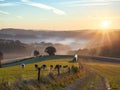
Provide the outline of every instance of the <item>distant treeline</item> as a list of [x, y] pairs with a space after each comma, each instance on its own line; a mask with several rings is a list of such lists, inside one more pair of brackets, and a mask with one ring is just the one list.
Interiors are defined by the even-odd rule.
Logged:
[[16, 52], [22, 52], [26, 50], [27, 44], [22, 43], [18, 40], [14, 41], [15, 40], [10, 40], [0, 39], [0, 51], [3, 52], [11, 53]]
[[100, 54], [101, 56], [105, 56], [118, 57], [120, 58], [120, 31], [118, 32], [116, 32], [114, 37], [111, 37], [113, 35], [109, 36], [112, 38], [108, 38], [110, 39], [110, 44], [106, 45], [101, 47], [101, 51]]
[[[120, 31], [115, 31], [117, 32], [112, 32], [108, 34], [108, 37], [105, 36], [103, 43], [99, 43], [98, 46], [93, 47], [91, 46], [92, 47], [87, 47], [83, 49], [81, 49], [74, 51], [69, 52], [69, 54], [73, 54], [78, 53], [79, 55], [83, 55], [98, 56], [113, 57], [120, 58]], [[94, 43], [93, 44], [94, 46]]]
[[12, 40], [0, 39], [0, 51], [4, 54], [5, 58], [9, 58], [7, 59], [12, 58], [16, 57], [14, 58], [20, 57], [29, 56], [33, 55], [33, 51], [36, 50], [38, 50], [40, 53], [40, 55], [46, 55], [46, 53], [44, 51], [46, 47], [51, 46], [55, 47], [57, 50], [56, 54], [63, 55], [67, 54], [67, 53], [70, 49], [71, 48], [67, 45], [65, 45], [57, 43], [53, 44], [54, 43], [45, 42], [31, 43], [27, 44], [29, 43], [25, 44], [27, 43], [22, 43], [21, 41], [17, 40]]

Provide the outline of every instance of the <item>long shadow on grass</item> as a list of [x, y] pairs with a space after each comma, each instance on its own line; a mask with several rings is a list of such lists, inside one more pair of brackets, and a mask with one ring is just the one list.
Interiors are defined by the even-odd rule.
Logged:
[[57, 55], [55, 56], [46, 56], [32, 57], [26, 58], [19, 60], [18, 60], [14, 62], [8, 63], [3, 65], [2, 67], [7, 67], [23, 64], [21, 63], [28, 64], [38, 62], [48, 60], [59, 59], [57, 60], [62, 59], [66, 58], [65, 59], [74, 57], [71, 55]]

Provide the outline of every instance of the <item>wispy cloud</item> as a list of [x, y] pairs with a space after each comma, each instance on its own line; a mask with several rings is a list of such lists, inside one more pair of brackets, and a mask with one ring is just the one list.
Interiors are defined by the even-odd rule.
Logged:
[[23, 19], [23, 16], [15, 16], [19, 19]]
[[5, 11], [1, 11], [0, 9], [0, 15], [9, 15], [13, 17], [16, 17], [18, 19], [23, 19], [23, 16], [19, 16], [21, 15], [17, 16], [13, 15], [10, 13]]
[[5, 11], [1, 11], [0, 9], [0, 15], [10, 15], [10, 13]]
[[67, 14], [63, 11], [54, 7], [40, 3], [32, 2], [28, 0], [20, 0], [23, 2], [28, 5], [33, 6], [39, 8], [46, 9], [44, 10], [49, 10], [56, 14], [61, 15], [63, 15]]
[[82, 6], [101, 6], [110, 5], [115, 3], [119, 4], [117, 3], [120, 3], [120, 0], [75, 0], [77, 1], [73, 1], [63, 2], [59, 4], [66, 5], [68, 7]]
[[2, 2], [6, 0], [0, 0]]
[[12, 6], [16, 6], [22, 4], [19, 2], [14, 2], [12, 3], [2, 3], [1, 2], [0, 7], [5, 7]]
[[82, 4], [74, 4], [67, 7], [81, 6], [103, 6], [110, 5], [110, 3], [86, 3]]
[[100, 20], [104, 19], [105, 21], [105, 19], [110, 20], [115, 19], [113, 20], [118, 19], [116, 20], [120, 19], [120, 17], [119, 16], [115, 16], [107, 17], [109, 16], [103, 17], [98, 17], [94, 16], [90, 16], [87, 18], [94, 19]]

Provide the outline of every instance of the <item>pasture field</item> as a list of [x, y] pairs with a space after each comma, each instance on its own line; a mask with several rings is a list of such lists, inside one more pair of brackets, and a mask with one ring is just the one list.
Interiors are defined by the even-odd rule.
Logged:
[[[17, 62], [5, 65], [4, 66], [3, 68], [0, 68], [0, 81], [4, 81], [4, 83], [0, 83], [1, 86], [0, 86], [0, 90], [2, 90], [3, 87], [1, 87], [3, 84], [3, 86], [5, 85], [10, 90], [14, 90], [18, 89], [23, 90], [120, 90], [120, 64], [118, 63], [104, 61], [89, 59], [84, 59], [80, 58], [77, 64], [70, 61], [72, 61], [72, 56], [54, 56], [50, 57], [46, 56], [47, 57], [42, 57], [32, 58], [29, 60], [24, 60]], [[65, 73], [68, 72], [68, 68], [61, 68], [61, 75], [59, 76], [57, 76], [57, 70], [53, 69], [52, 72], [52, 74], [50, 74], [50, 65], [53, 65], [54, 67], [58, 64], [59, 64], [63, 66], [67, 65], [70, 67], [75, 66], [76, 68], [75, 69], [76, 71], [80, 64], [80, 66], [83, 66], [83, 69], [82, 69], [76, 73]], [[35, 64], [38, 64], [39, 66], [39, 67], [44, 64], [48, 65], [46, 66], [48, 67], [44, 70], [41, 70], [41, 83], [38, 82], [37, 79], [38, 72], [35, 69]], [[26, 69], [22, 70], [21, 65], [21, 63], [25, 63], [25, 68]], [[12, 84], [9, 85], [9, 81], [11, 83], [17, 83], [14, 85]], [[11, 87], [10, 85], [11, 85], [13, 86]], [[14, 87], [16, 88], [13, 88]]]
[[[84, 71], [80, 73], [68, 73], [68, 68], [62, 68], [60, 69], [61, 75], [59, 76], [57, 76], [57, 70], [55, 69], [52, 70], [52, 74], [50, 76], [50, 65], [53, 65], [55, 68], [55, 65], [59, 64], [63, 66], [68, 65], [68, 67], [72, 67], [73, 66], [78, 67], [74, 70], [78, 70], [76, 69], [80, 67], [79, 66], [78, 63], [74, 63], [70, 61], [72, 61], [72, 57], [62, 57], [62, 58], [58, 56], [53, 56], [55, 57], [43, 57], [39, 61], [37, 57], [37, 61], [31, 61], [34, 63], [29, 63], [28, 59], [27, 61], [21, 61], [17, 63], [9, 64], [5, 66], [5, 64], [3, 68], [0, 68], [0, 90], [4, 90], [5, 88], [9, 88], [9, 90], [14, 90], [18, 89], [23, 90], [60, 90], [68, 85], [72, 83], [79, 78], [81, 78], [85, 75], [85, 71]], [[37, 81], [38, 71], [35, 70], [35, 64], [38, 64], [40, 68], [41, 65], [46, 64], [47, 66], [48, 67], [44, 70], [41, 70], [41, 83], [40, 83]], [[24, 62], [25, 63], [25, 68], [23, 71], [20, 64]]]
[[[0, 80], [4, 78], [9, 80], [12, 81], [16, 79], [14, 78], [18, 78], [16, 77], [21, 76], [25, 79], [33, 79], [37, 78], [37, 73], [39, 73], [35, 70], [35, 66], [33, 65], [38, 64], [39, 67], [43, 65], [44, 63], [45, 65], [46, 63], [47, 67], [46, 69], [41, 71], [42, 76], [43, 75], [47, 75], [50, 71], [50, 65], [53, 65], [55, 68], [55, 65], [59, 64], [63, 66], [66, 65], [70, 66], [68, 67], [74, 66], [78, 66], [78, 63], [73, 63], [69, 62], [73, 59], [71, 58], [64, 58], [62, 59], [58, 59], [46, 60], [42, 60], [38, 62], [38, 61], [33, 63], [27, 64], [25, 64], [25, 68], [23, 71], [21, 67], [21, 62], [19, 62], [19, 65], [11, 66], [11, 65], [10, 63], [10, 67], [8, 67], [0, 68]], [[68, 69], [63, 69], [62, 67], [61, 72], [66, 72], [67, 70]], [[57, 70], [53, 69], [53, 73], [56, 74], [57, 74]], [[28, 60], [27, 63], [29, 62]]]

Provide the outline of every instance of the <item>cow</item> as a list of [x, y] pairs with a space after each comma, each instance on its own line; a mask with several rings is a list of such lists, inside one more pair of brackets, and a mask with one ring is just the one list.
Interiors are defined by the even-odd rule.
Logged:
[[41, 67], [42, 69], [46, 69], [47, 65], [43, 64]]
[[55, 69], [61, 68], [63, 66], [58, 64], [55, 66]]
[[69, 65], [65, 65], [64, 67], [63, 65], [63, 68], [67, 68], [68, 66]]
[[38, 70], [38, 66], [39, 65], [35, 64], [35, 69]]

